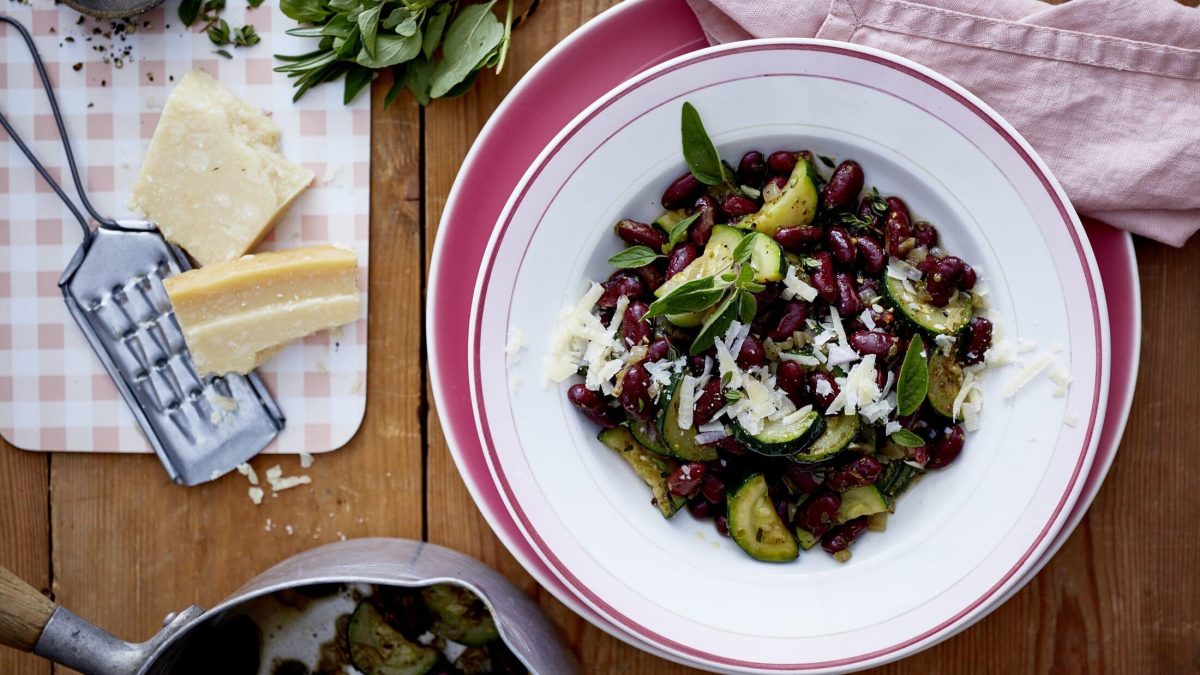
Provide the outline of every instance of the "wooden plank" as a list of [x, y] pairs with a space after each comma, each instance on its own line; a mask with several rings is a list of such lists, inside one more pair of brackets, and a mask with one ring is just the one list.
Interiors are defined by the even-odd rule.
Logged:
[[[45, 454], [20, 450], [0, 439], [0, 477], [5, 487], [0, 492], [0, 564], [28, 583], [48, 594], [50, 590], [49, 531], [48, 458]], [[47, 674], [51, 672], [50, 664], [40, 658], [0, 646], [0, 673], [19, 675]]]
[[[317, 457], [308, 472], [314, 483], [266, 499], [257, 507], [247, 497], [247, 481], [236, 473], [195, 489], [171, 485], [155, 457], [146, 456], [55, 455], [51, 473], [55, 589], [59, 600], [67, 607], [122, 637], [143, 640], [158, 629], [165, 614], [193, 603], [211, 606], [267, 567], [299, 551], [346, 537], [387, 535], [420, 539], [422, 527], [421, 442], [423, 383], [420, 361], [421, 243], [419, 200], [419, 108], [404, 100], [383, 111], [384, 82], [374, 88], [373, 143], [389, 150], [373, 154], [372, 189], [368, 410], [361, 430], [346, 448]], [[252, 462], [261, 476], [267, 467], [281, 463], [287, 476], [302, 472], [295, 457], [260, 457]]]

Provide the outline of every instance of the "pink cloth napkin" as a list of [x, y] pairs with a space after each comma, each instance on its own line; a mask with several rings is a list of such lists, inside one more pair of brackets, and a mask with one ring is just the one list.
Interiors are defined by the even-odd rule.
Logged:
[[1200, 11], [1169, 0], [1077, 0], [1054, 6], [1037, 0], [689, 0], [711, 42], [719, 43], [759, 37], [813, 37], [838, 40], [879, 48], [914, 60], [946, 75], [989, 103], [1027, 138], [1062, 183], [1078, 211], [1111, 225], [1179, 247], [1200, 227]]

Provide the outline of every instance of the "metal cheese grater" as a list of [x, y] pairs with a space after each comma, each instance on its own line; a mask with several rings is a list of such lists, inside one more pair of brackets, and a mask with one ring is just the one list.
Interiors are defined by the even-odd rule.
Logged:
[[25, 27], [10, 17], [0, 15], [0, 21], [15, 27], [29, 47], [52, 109], [79, 200], [98, 225], [93, 232], [84, 216], [0, 113], [0, 124], [70, 211], [83, 229], [83, 241], [58, 282], [68, 309], [110, 374], [173, 481], [191, 486], [214, 479], [260, 452], [283, 428], [286, 419], [256, 374], [203, 378], [198, 375], [163, 285], [163, 278], [192, 267], [182, 250], [167, 243], [152, 223], [144, 221], [115, 221], [99, 214], [88, 200], [69, 143], [65, 126], [38, 50]]

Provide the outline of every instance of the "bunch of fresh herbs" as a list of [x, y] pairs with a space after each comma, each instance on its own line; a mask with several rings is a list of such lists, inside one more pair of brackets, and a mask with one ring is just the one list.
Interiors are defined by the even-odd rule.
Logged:
[[281, 0], [282, 13], [305, 25], [288, 31], [289, 35], [317, 39], [317, 49], [295, 56], [276, 55], [284, 64], [274, 69], [294, 79], [296, 101], [315, 85], [344, 78], [344, 103], [349, 103], [383, 70], [392, 70], [393, 83], [384, 103], [389, 104], [406, 88], [422, 106], [436, 98], [457, 96], [469, 89], [481, 69], [494, 67], [498, 73], [503, 67], [513, 24], [513, 0], [509, 0], [503, 23], [491, 10], [498, 0], [469, 5], [455, 0]]
[[[182, 0], [178, 10], [179, 19], [189, 28], [199, 22], [202, 31], [206, 33], [213, 44], [219, 47], [231, 46], [236, 47], [248, 47], [259, 43], [261, 39], [252, 25], [246, 25], [239, 28], [231, 28], [227, 22], [218, 15], [226, 6], [225, 0]], [[233, 57], [226, 49], [218, 49], [214, 52], [227, 58]], [[253, 8], [261, 6], [263, 0], [248, 0], [249, 6]]]

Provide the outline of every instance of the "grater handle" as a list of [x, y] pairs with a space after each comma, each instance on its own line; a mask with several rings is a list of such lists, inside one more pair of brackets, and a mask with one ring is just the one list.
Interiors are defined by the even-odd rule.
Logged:
[[0, 566], [0, 644], [24, 651], [32, 651], [55, 609], [54, 603], [6, 568]]
[[[44, 64], [31, 35], [21, 23], [8, 16], [0, 15], [0, 22], [9, 24], [20, 34], [30, 52], [48, 98], [79, 200], [90, 215], [99, 223], [109, 226], [116, 226], [114, 221], [98, 213], [88, 198], [71, 148], [64, 121], [58, 105]], [[63, 202], [81, 226], [85, 245], [91, 240], [91, 231], [84, 216], [29, 148], [2, 113], [0, 113], [0, 124], [39, 173]]]

